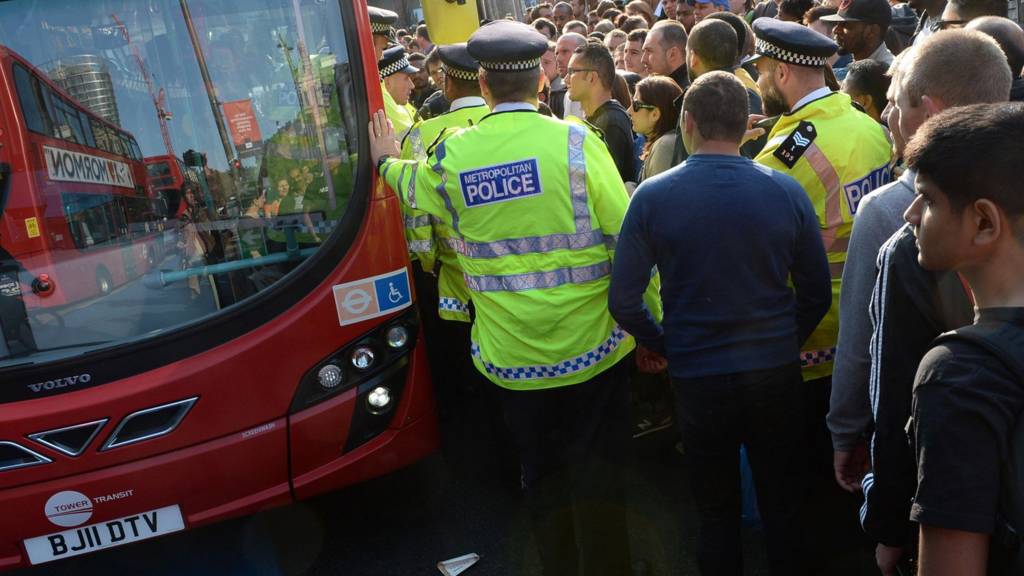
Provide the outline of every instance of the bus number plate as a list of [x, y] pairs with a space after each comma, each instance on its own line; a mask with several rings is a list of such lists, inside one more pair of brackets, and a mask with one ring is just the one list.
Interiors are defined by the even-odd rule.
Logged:
[[183, 530], [185, 525], [178, 505], [174, 505], [147, 512], [28, 539], [23, 542], [30, 561], [34, 565], [88, 553]]

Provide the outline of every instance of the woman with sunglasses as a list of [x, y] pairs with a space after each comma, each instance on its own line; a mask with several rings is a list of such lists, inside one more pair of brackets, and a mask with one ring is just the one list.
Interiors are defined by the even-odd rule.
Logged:
[[674, 101], [682, 95], [682, 91], [676, 82], [666, 76], [651, 76], [637, 83], [631, 109], [632, 126], [636, 133], [644, 136], [646, 140], [641, 157], [643, 163], [639, 177], [639, 182], [666, 170], [672, 166], [672, 161], [676, 141], [679, 110]]

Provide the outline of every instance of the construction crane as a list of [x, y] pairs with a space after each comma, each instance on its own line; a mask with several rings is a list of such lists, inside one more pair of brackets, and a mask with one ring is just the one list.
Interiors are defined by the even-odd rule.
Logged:
[[111, 18], [120, 29], [133, 54], [134, 58], [146, 85], [156, 111], [157, 117], [167, 154], [171, 157], [175, 157], [173, 146], [167, 122], [174, 117], [166, 107], [166, 94], [163, 88], [156, 90], [151, 77], [146, 67], [138, 46], [132, 43], [127, 28], [116, 15], [112, 14]]

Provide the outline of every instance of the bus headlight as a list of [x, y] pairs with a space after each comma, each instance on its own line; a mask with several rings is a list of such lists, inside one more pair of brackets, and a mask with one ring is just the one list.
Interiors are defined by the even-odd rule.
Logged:
[[375, 353], [371, 347], [363, 345], [354, 349], [351, 356], [352, 365], [359, 370], [367, 370], [373, 366], [375, 359]]
[[379, 413], [385, 411], [390, 405], [392, 400], [391, 391], [387, 388], [382, 386], [378, 386], [369, 393], [367, 400], [371, 412]]
[[343, 377], [341, 368], [333, 364], [329, 364], [319, 369], [317, 376], [319, 384], [323, 389], [328, 390], [335, 388], [342, 382]]
[[385, 338], [388, 346], [393, 349], [401, 349], [409, 342], [409, 334], [407, 329], [401, 325], [397, 325], [389, 328], [386, 333]]
[[[368, 418], [364, 424], [352, 425], [361, 431], [350, 433], [349, 448], [357, 446], [383, 431], [388, 425], [388, 415], [400, 404], [410, 366], [413, 362], [419, 335], [419, 318], [416, 307], [411, 307], [406, 312], [351, 339], [343, 346], [326, 355], [304, 372], [289, 409], [292, 414], [353, 390], [356, 394], [355, 403], [356, 413]], [[374, 391], [374, 398], [371, 403], [367, 397]]]

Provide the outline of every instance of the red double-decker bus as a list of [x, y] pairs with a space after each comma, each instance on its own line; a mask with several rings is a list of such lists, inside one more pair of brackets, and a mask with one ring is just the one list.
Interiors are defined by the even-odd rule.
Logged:
[[0, 247], [40, 278], [24, 296], [29, 307], [54, 307], [79, 302], [108, 292], [145, 272], [156, 257], [154, 239], [158, 220], [146, 182], [146, 172], [135, 137], [90, 112], [14, 51], [0, 45], [0, 63], [5, 71], [3, 91], [15, 104], [0, 114], [0, 146], [11, 153], [0, 221]]
[[[0, 179], [0, 505], [10, 521], [0, 522], [0, 569], [48, 563], [288, 503], [403, 467], [434, 450], [439, 440], [412, 289], [398, 199], [377, 181], [367, 153], [369, 111], [382, 107], [365, 0], [193, 0], [138, 2], [131, 0], [11, 0], [0, 5]], [[146, 157], [183, 157], [182, 210], [161, 215], [158, 197], [147, 188]], [[224, 119], [223, 102], [247, 101], [262, 140], [238, 151]], [[109, 290], [96, 285], [100, 251], [120, 257]]]
[[165, 210], [165, 214], [174, 218], [180, 217], [187, 207], [182, 198], [182, 192], [189, 182], [199, 187], [200, 183], [194, 172], [185, 167], [181, 159], [175, 156], [165, 155], [146, 157], [145, 162], [150, 193], [157, 201], [159, 206]]

